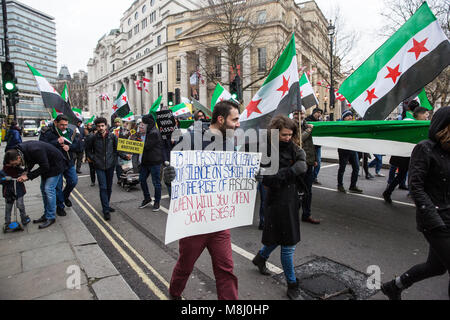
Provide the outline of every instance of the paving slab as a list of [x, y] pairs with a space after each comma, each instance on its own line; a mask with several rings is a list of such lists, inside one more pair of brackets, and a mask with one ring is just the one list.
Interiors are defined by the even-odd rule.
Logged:
[[76, 256], [81, 263], [81, 268], [85, 271], [88, 278], [91, 279], [99, 279], [111, 276], [118, 275], [119, 273], [118, 271], [111, 262], [102, 250], [98, 245], [89, 245], [74, 248]]
[[1, 278], [17, 274], [22, 272], [22, 262], [21, 255], [19, 254], [14, 254], [6, 256], [5, 256], [0, 259], [0, 278]]
[[[46, 296], [67, 289], [67, 279], [69, 275], [66, 273], [69, 266], [76, 265], [79, 263], [75, 260], [49, 266], [41, 269], [29, 271], [13, 276], [0, 279], [0, 300], [31, 300], [40, 297]], [[81, 285], [87, 284], [87, 280], [84, 274], [81, 272]]]
[[80, 289], [69, 290], [69, 289], [51, 294], [43, 297], [38, 298], [35, 300], [61, 300], [68, 301], [79, 300], [77, 301], [84, 300], [95, 300], [94, 296], [89, 289], [88, 285], [82, 285]]
[[93, 288], [99, 300], [140, 300], [137, 296], [131, 289], [125, 281], [122, 276], [113, 276], [100, 280], [92, 285]]
[[[19, 253], [37, 248], [47, 247], [48, 246], [67, 241], [64, 232], [60, 232], [62, 231], [57, 229], [50, 230], [43, 230], [37, 233], [25, 235], [17, 238], [0, 240], [0, 256], [8, 255], [14, 253]], [[54, 227], [55, 225], [51, 227], [50, 228]]]
[[75, 256], [69, 244], [70, 243], [58, 243], [60, 244], [52, 245], [47, 247], [30, 250], [22, 253], [22, 257], [23, 271], [25, 272], [60, 263], [66, 261], [74, 260]]
[[89, 244], [94, 244], [98, 243], [82, 222], [78, 216], [73, 209], [70, 208], [66, 210], [68, 214], [64, 219], [60, 219], [60, 223], [68, 239], [72, 246], [81, 246]]

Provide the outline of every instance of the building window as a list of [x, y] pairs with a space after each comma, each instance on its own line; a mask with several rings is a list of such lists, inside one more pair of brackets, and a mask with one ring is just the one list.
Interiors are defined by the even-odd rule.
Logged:
[[157, 46], [160, 46], [161, 44], [161, 35], [158, 35], [157, 38]]
[[142, 12], [144, 15], [145, 11], [146, 13], [147, 7], [145, 4], [142, 8]]
[[153, 6], [155, 2], [155, 0], [151, 0], [150, 3], [151, 6]]
[[137, 59], [139, 59], [141, 57], [141, 53], [137, 53], [136, 58]]
[[134, 28], [134, 34], [137, 35], [135, 34], [139, 33], [139, 25], [136, 25]]
[[150, 23], [153, 23], [156, 19], [156, 11], [155, 11], [151, 13], [150, 16]]
[[175, 35], [177, 36], [181, 34], [182, 32], [182, 28], [176, 28], [175, 31]]
[[220, 78], [221, 76], [221, 71], [222, 65], [221, 60], [221, 56], [216, 55], [215, 58], [215, 77]]
[[267, 67], [266, 56], [266, 48], [258, 48], [258, 71], [261, 72], [265, 72]]
[[131, 26], [132, 21], [130, 17], [128, 20], [128, 25]]
[[157, 66], [157, 74], [161, 74], [162, 72], [162, 63], [159, 63]]
[[260, 24], [265, 24], [266, 22], [266, 14], [267, 16], [265, 9], [264, 11], [260, 11], [257, 13], [258, 19], [257, 23]]
[[147, 18], [145, 18], [142, 22], [142, 29], [145, 29], [147, 26]]
[[147, 47], [144, 51], [144, 53], [145, 55], [150, 53], [150, 49], [148, 48]]
[[161, 96], [163, 91], [163, 82], [159, 81], [161, 82], [158, 82], [158, 96]]
[[131, 39], [133, 35], [133, 31], [131, 29], [128, 33], [128, 39]]
[[135, 20], [137, 20], [139, 16], [138, 12], [136, 12], [134, 18], [135, 16]]
[[180, 60], [176, 60], [176, 82], [179, 83], [181, 82], [181, 62]]

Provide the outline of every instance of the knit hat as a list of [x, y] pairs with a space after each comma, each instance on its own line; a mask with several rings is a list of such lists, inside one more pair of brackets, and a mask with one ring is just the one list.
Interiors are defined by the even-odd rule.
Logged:
[[350, 109], [346, 110], [342, 113], [342, 119], [344, 119], [349, 116], [352, 116], [352, 118], [354, 114], [353, 113]]
[[120, 118], [116, 118], [114, 121], [114, 123], [118, 123], [122, 124], [122, 120]]

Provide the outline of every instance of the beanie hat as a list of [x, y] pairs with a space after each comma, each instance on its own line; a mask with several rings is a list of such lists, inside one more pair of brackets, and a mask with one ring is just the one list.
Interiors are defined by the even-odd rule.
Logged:
[[342, 114], [342, 119], [344, 119], [349, 116], [352, 116], [353, 118], [353, 112], [349, 109], [347, 110], [345, 110]]

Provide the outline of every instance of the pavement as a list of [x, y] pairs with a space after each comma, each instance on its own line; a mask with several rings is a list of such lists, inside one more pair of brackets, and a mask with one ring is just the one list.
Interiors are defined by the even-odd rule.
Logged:
[[[89, 231], [72, 208], [66, 208], [67, 217], [57, 217], [57, 223], [45, 230], [39, 230], [37, 225], [29, 224], [23, 232], [0, 234], [0, 300], [139, 300], [137, 296], [105, 254]], [[25, 209], [31, 220], [38, 219], [42, 216], [44, 211], [40, 187], [40, 178], [26, 184]], [[0, 212], [4, 212], [5, 202], [3, 198], [0, 202]], [[4, 143], [0, 148], [0, 159], [4, 158]]]

